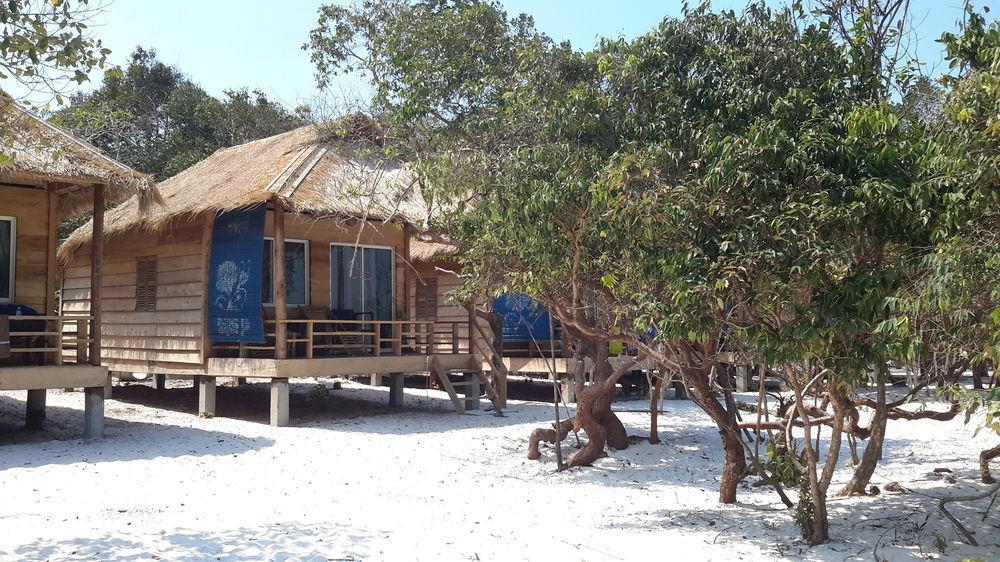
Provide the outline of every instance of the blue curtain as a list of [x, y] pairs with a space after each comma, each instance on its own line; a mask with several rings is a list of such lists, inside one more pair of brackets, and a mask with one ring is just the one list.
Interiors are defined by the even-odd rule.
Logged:
[[212, 341], [223, 343], [265, 343], [262, 313], [262, 289], [261, 285], [264, 225], [266, 206], [261, 205], [254, 208], [223, 213], [216, 218], [213, 230], [210, 264], [209, 287], [208, 330]]
[[505, 341], [547, 341], [551, 338], [550, 331], [551, 320], [549, 313], [538, 303], [525, 294], [517, 292], [512, 292], [497, 297], [494, 302], [494, 311], [504, 317], [503, 337]]

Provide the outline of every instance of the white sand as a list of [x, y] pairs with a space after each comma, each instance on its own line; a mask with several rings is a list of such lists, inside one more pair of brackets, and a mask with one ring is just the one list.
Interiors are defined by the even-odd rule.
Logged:
[[[555, 474], [551, 448], [539, 462], [524, 458], [529, 430], [551, 419], [551, 405], [514, 401], [503, 419], [483, 410], [462, 416], [449, 412], [443, 393], [408, 388], [405, 411], [387, 409], [388, 391], [350, 383], [324, 400], [313, 384], [293, 384], [294, 391], [315, 397], [308, 408], [293, 401], [292, 427], [273, 428], [261, 422], [266, 412], [266, 386], [220, 390], [220, 408], [250, 400], [256, 405], [235, 418], [201, 419], [192, 414], [196, 395], [182, 388], [165, 391], [184, 412], [152, 407], [141, 392], [118, 389], [130, 402], [109, 401], [107, 438], [97, 443], [77, 440], [82, 422], [82, 393], [49, 392], [49, 430], [35, 436], [13, 428], [22, 423], [24, 393], [0, 392], [0, 560], [324, 560], [328, 559], [459, 560], [796, 560], [947, 559], [963, 556], [1000, 561], [1000, 505], [982, 522], [986, 502], [954, 509], [986, 546], [976, 549], [961, 544], [953, 527], [935, 511], [932, 497], [914, 494], [831, 500], [833, 541], [815, 549], [800, 541], [791, 517], [770, 489], [742, 486], [739, 507], [717, 504], [717, 480], [721, 459], [717, 433], [707, 418], [689, 402], [668, 400], [660, 422], [662, 445], [640, 443], [600, 461], [595, 467]], [[873, 482], [880, 486], [893, 481], [935, 497], [977, 489], [975, 454], [996, 439], [986, 434], [974, 439], [960, 419], [949, 422], [891, 422], [885, 457]], [[648, 415], [624, 412], [623, 418], [631, 434], [648, 435]], [[959, 482], [951, 485], [931, 471], [938, 466], [952, 469]], [[617, 403], [619, 409], [642, 410], [644, 402]], [[943, 555], [934, 545], [937, 536], [945, 543]]]

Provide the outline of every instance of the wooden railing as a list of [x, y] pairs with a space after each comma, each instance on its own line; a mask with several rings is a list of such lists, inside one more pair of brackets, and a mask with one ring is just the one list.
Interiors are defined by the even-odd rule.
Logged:
[[92, 342], [92, 316], [8, 316], [12, 361], [16, 364], [47, 365], [60, 365], [64, 363], [86, 364], [89, 358], [89, 347]]
[[215, 350], [238, 350], [240, 357], [254, 356], [256, 352], [263, 352], [269, 356], [275, 356], [275, 329], [279, 322], [287, 327], [287, 358], [313, 358], [319, 357], [427, 355], [438, 353], [468, 353], [470, 348], [467, 322], [444, 322], [409, 320], [371, 320], [285, 319], [264, 321], [267, 344], [216, 345]]

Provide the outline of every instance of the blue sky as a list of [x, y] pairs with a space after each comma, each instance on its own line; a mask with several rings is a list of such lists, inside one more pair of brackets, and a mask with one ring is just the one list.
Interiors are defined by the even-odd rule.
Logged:
[[[325, 0], [287, 0], [281, 3], [270, 0], [175, 0], [167, 2], [144, 0], [114, 0], [96, 22], [95, 32], [113, 52], [112, 61], [121, 64], [137, 45], [154, 48], [163, 61], [177, 66], [210, 93], [217, 95], [226, 89], [243, 87], [258, 88], [289, 106], [312, 102], [317, 98], [309, 56], [300, 48], [316, 21], [317, 9]], [[681, 10], [682, 0], [502, 0], [510, 13], [525, 12], [535, 17], [537, 27], [557, 40], [569, 40], [578, 48], [592, 47], [597, 36], [636, 36], [651, 28], [665, 16], [678, 16]], [[962, 13], [962, 0], [913, 0], [912, 13], [917, 22], [918, 54], [931, 70], [944, 71], [939, 45], [933, 41], [944, 31], [953, 30]], [[345, 81], [340, 86], [337, 97], [357, 95], [359, 86], [353, 81]], [[717, 9], [742, 8], [746, 0], [715, 0], [712, 5]], [[993, 19], [1000, 11], [1000, 0], [974, 0], [974, 4], [990, 6]]]

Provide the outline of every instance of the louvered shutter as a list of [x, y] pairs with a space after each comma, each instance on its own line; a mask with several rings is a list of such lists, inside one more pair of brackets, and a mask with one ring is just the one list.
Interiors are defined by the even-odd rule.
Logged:
[[423, 320], [437, 320], [438, 296], [438, 283], [436, 278], [428, 278], [417, 282], [416, 289], [416, 296], [415, 300], [416, 312], [416, 318]]
[[136, 264], [136, 312], [152, 312], [156, 310], [157, 276], [157, 260], [156, 256], [137, 257]]

